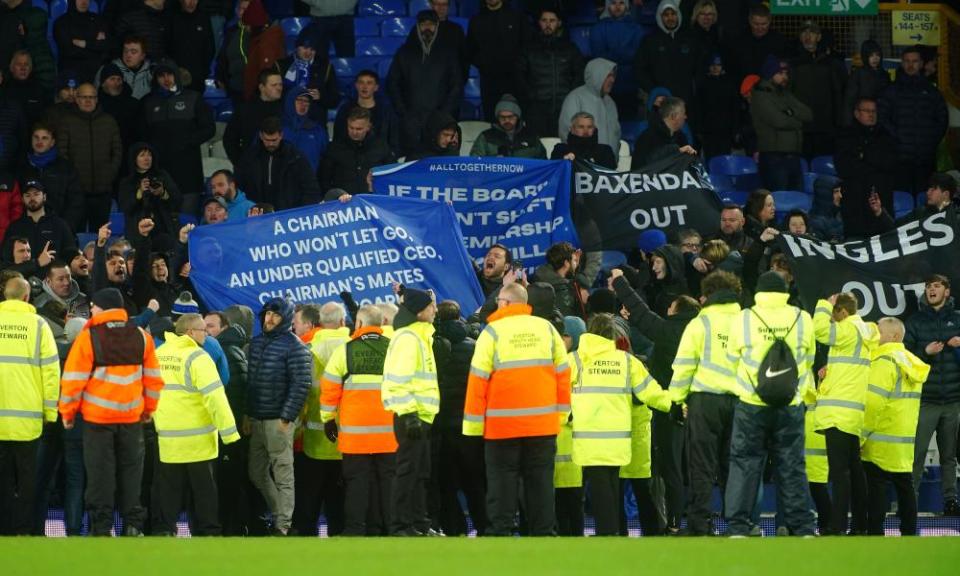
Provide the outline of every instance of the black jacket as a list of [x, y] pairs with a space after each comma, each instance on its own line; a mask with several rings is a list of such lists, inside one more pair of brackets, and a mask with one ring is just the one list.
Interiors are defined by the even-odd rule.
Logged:
[[6, 232], [2, 254], [9, 254], [12, 250], [12, 238], [23, 237], [29, 240], [32, 255], [35, 259], [43, 250], [48, 241], [51, 249], [59, 253], [67, 250], [76, 249], [76, 241], [72, 231], [64, 220], [49, 211], [35, 223], [25, 210], [23, 216], [11, 223]]
[[351, 194], [368, 192], [366, 179], [367, 173], [375, 166], [393, 163], [395, 159], [393, 154], [385, 142], [369, 134], [362, 142], [355, 142], [348, 138], [336, 139], [331, 143], [322, 162], [322, 172], [323, 190], [327, 191], [333, 188], [340, 188]]
[[[305, 402], [312, 383], [313, 356], [310, 351], [291, 330], [294, 308], [292, 304], [282, 299], [275, 299], [267, 302], [266, 307], [271, 306], [279, 310], [283, 321], [274, 329], [254, 337], [249, 344], [248, 358], [247, 415], [258, 420], [280, 419], [291, 421], [296, 420]], [[259, 316], [262, 327], [264, 312]]]
[[[843, 113], [845, 125], [849, 125], [854, 122], [853, 111], [859, 99], [866, 98], [877, 100], [885, 89], [889, 86], [891, 81], [889, 75], [882, 65], [882, 53], [879, 43], [873, 40], [865, 40], [861, 46], [861, 58], [862, 66], [855, 68], [851, 71], [846, 84]], [[878, 69], [874, 69], [869, 66], [869, 58], [872, 53], [880, 53], [881, 59], [881, 64]]]
[[460, 432], [462, 425], [467, 383], [476, 341], [468, 337], [468, 330], [465, 323], [460, 319], [438, 322], [436, 326], [435, 339], [445, 339], [449, 346], [448, 357], [442, 359], [438, 357], [438, 382], [441, 399], [440, 404], [440, 411], [434, 424], [444, 430]]
[[482, 77], [511, 77], [517, 55], [522, 53], [523, 46], [530, 40], [531, 30], [523, 13], [504, 7], [492, 12], [484, 7], [470, 19], [466, 40], [466, 50], [468, 61], [477, 67]]
[[565, 97], [571, 90], [584, 83], [584, 74], [585, 60], [576, 45], [565, 37], [538, 34], [535, 40], [527, 45], [520, 54], [517, 63], [517, 85], [519, 94], [515, 94], [521, 101], [523, 109], [531, 112], [535, 106], [544, 106], [559, 113]]
[[35, 76], [31, 75], [24, 81], [13, 78], [11, 74], [5, 72], [2, 87], [7, 97], [19, 103], [29, 126], [31, 126], [44, 117], [45, 110], [52, 100], [49, 93], [43, 88]]
[[120, 17], [115, 26], [116, 36], [121, 39], [134, 35], [143, 38], [146, 43], [145, 50], [149, 59], [155, 61], [167, 56], [168, 46], [171, 41], [176, 42], [177, 40], [170, 37], [171, 28], [169, 15], [164, 10], [155, 10], [144, 3], [140, 8], [129, 12]]
[[44, 166], [35, 166], [27, 155], [19, 171], [21, 191], [25, 186], [26, 182], [33, 180], [39, 181], [44, 186], [46, 197], [45, 207], [49, 213], [58, 215], [64, 219], [71, 230], [75, 230], [82, 221], [84, 216], [84, 198], [77, 171], [70, 161], [62, 157], [58, 157]]
[[223, 144], [229, 158], [235, 167], [239, 165], [243, 158], [245, 151], [258, 141], [257, 135], [262, 121], [266, 118], [273, 116], [279, 118], [283, 118], [283, 100], [268, 102], [262, 100], [258, 94], [237, 110], [232, 115], [225, 129], [223, 137]]
[[[116, 96], [108, 95], [101, 86], [99, 93], [99, 102], [101, 110], [115, 119], [119, 129], [122, 149], [126, 150], [135, 140], [140, 121], [141, 102], [133, 97], [131, 86], [124, 82], [121, 93]], [[120, 173], [125, 173], [127, 166], [125, 157], [121, 164]]]
[[844, 233], [846, 237], [865, 237], [876, 233], [875, 219], [869, 211], [867, 202], [871, 192], [875, 190], [880, 197], [885, 209], [890, 213], [894, 213], [893, 200], [893, 186], [896, 176], [897, 145], [895, 139], [880, 125], [867, 127], [854, 120], [853, 125], [842, 130], [837, 141], [834, 159], [836, 170], [843, 183], [843, 195], [841, 207], [843, 211]]
[[897, 139], [899, 160], [924, 165], [932, 164], [932, 160], [936, 157], [936, 150], [946, 131], [948, 118], [945, 100], [936, 87], [922, 76], [908, 76], [900, 72], [897, 76], [895, 82], [884, 91], [878, 103], [879, 122]]
[[248, 362], [245, 350], [249, 341], [242, 326], [232, 325], [225, 329], [216, 337], [222, 348], [227, 359], [230, 375], [230, 379], [226, 387], [227, 398], [235, 418], [239, 421], [246, 412], [246, 394], [248, 383]]
[[688, 144], [687, 140], [682, 131], [678, 131], [672, 135], [662, 119], [658, 116], [650, 121], [648, 128], [637, 137], [631, 162], [631, 170], [637, 170], [652, 162], [666, 158], [678, 153], [679, 148]]
[[288, 142], [282, 141], [279, 148], [273, 153], [269, 153], [263, 146], [259, 141], [246, 151], [237, 170], [237, 178], [238, 188], [243, 190], [252, 202], [269, 202], [277, 211], [317, 203], [322, 200], [322, 193], [313, 169], [308, 161], [298, 149]]
[[[150, 237], [164, 236], [166, 245], [178, 234], [179, 226], [176, 215], [179, 211], [181, 204], [181, 193], [176, 183], [168, 172], [161, 168], [160, 157], [151, 145], [140, 142], [131, 146], [128, 156], [128, 163], [131, 168], [130, 173], [118, 184], [118, 199], [119, 207], [126, 217], [126, 230], [132, 235], [137, 233], [138, 222], [144, 218], [151, 218], [156, 225]], [[142, 150], [150, 150], [153, 155], [153, 163], [150, 170], [142, 173], [136, 166], [136, 157]], [[143, 194], [139, 190], [141, 182], [145, 178], [153, 179], [160, 185], [161, 193], [156, 195], [151, 192]]]
[[[448, 19], [440, 22], [437, 30], [435, 43], [434, 44], [437, 48], [457, 55], [457, 60], [460, 66], [462, 80], [467, 81], [469, 70], [469, 64], [466, 54], [466, 35], [463, 28], [459, 24]], [[417, 37], [417, 30], [415, 26], [411, 28], [408, 35], [408, 39]]]
[[168, 48], [168, 54], [180, 68], [187, 70], [190, 76], [190, 82], [183, 85], [201, 93], [205, 90], [205, 80], [209, 74], [210, 66], [215, 54], [214, 37], [211, 25], [210, 15], [198, 8], [192, 13], [188, 13], [179, 8], [174, 10], [169, 19], [170, 35], [171, 41]]
[[[436, 111], [429, 116], [425, 125], [420, 145], [414, 152], [406, 156], [407, 161], [431, 157], [460, 156], [460, 145], [446, 148], [440, 148], [437, 142], [440, 134], [444, 129], [451, 128], [455, 129], [457, 133], [461, 134], [460, 128], [456, 120], [447, 113]], [[462, 140], [462, 136], [458, 141]]]
[[585, 303], [581, 300], [580, 287], [586, 288], [590, 283], [581, 275], [577, 275], [573, 278], [561, 277], [548, 263], [544, 263], [535, 269], [534, 282], [542, 282], [550, 285], [554, 288], [556, 306], [562, 316], [576, 316], [586, 319], [586, 312]]
[[804, 131], [809, 132], [832, 133], [845, 117], [842, 110], [845, 84], [845, 69], [832, 55], [819, 51], [812, 53], [804, 49], [792, 60], [791, 81], [793, 93], [810, 108], [813, 114], [813, 121], [804, 124]]
[[[101, 15], [88, 11], [84, 13], [77, 12], [75, 0], [68, 0], [68, 11], [53, 23], [53, 37], [57, 44], [59, 59], [59, 70], [72, 70], [81, 81], [92, 81], [97, 71], [109, 58], [112, 38], [108, 21]], [[74, 39], [85, 41], [85, 46], [81, 48], [73, 44]]]
[[[391, 150], [395, 153], [399, 150], [399, 129], [396, 116], [389, 102], [384, 98], [376, 96], [374, 108], [370, 109], [372, 125], [370, 133], [373, 137], [378, 138], [387, 143]], [[355, 99], [347, 99], [338, 109], [334, 123], [333, 140], [348, 139], [347, 130], [347, 117], [354, 108], [359, 107]]]
[[566, 142], [560, 142], [554, 148], [551, 154], [551, 159], [562, 159], [567, 153], [573, 153], [577, 159], [584, 160], [600, 166], [616, 170], [618, 164], [617, 157], [609, 145], [599, 143], [596, 130], [592, 137], [582, 137], [569, 133]]
[[144, 125], [143, 139], [152, 145], [161, 156], [167, 169], [183, 195], [199, 195], [203, 190], [204, 177], [202, 163], [201, 144], [214, 136], [216, 129], [213, 114], [200, 93], [190, 89], [184, 89], [179, 87], [175, 94], [161, 94], [159, 87], [143, 99], [142, 117]]
[[937, 312], [927, 304], [925, 296], [919, 303], [919, 310], [907, 320], [904, 341], [905, 347], [931, 366], [930, 374], [923, 386], [921, 403], [944, 404], [960, 402], [960, 356], [957, 349], [946, 345], [941, 353], [933, 356], [926, 355], [925, 347], [932, 342], [946, 342], [956, 336], [960, 336], [960, 312], [955, 307], [954, 298], [950, 297], [942, 308]]
[[0, 172], [13, 172], [19, 157], [23, 150], [28, 137], [27, 131], [28, 127], [22, 108], [18, 102], [8, 97], [0, 89]]
[[[156, 299], [159, 305], [157, 316], [172, 316], [172, 307], [180, 293], [180, 286], [174, 283], [180, 278], [177, 273], [176, 266], [171, 263], [169, 256], [153, 252], [153, 243], [149, 237], [145, 238], [139, 235], [138, 231], [131, 231], [126, 234], [133, 242], [136, 250], [132, 283], [132, 296], [136, 305], [143, 309], [151, 299]], [[154, 281], [152, 275], [152, 265], [157, 257], [163, 258], [167, 265], [168, 271], [168, 282], [163, 282]]]
[[736, 75], [739, 79], [751, 74], [760, 74], [763, 64], [769, 55], [773, 55], [777, 57], [782, 57], [786, 55], [786, 40], [778, 31], [770, 29], [767, 34], [760, 38], [755, 38], [749, 30], [743, 31], [738, 41], [734, 43], [734, 52], [736, 68]]
[[687, 32], [682, 30], [669, 34], [660, 30], [644, 38], [636, 54], [634, 61], [634, 70], [639, 86], [648, 92], [656, 87], [664, 87], [670, 90], [673, 96], [681, 98], [688, 103], [688, 108], [692, 108], [695, 76], [700, 69], [703, 57], [698, 44]]

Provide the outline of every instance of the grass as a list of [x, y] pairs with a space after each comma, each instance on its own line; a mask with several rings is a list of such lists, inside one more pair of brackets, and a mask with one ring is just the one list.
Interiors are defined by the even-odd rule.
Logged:
[[895, 574], [899, 576], [935, 576], [954, 573], [960, 559], [960, 541], [953, 538], [845, 538], [809, 539], [628, 539], [624, 538], [534, 539], [234, 539], [82, 539], [0, 538], [0, 575], [11, 576], [47, 574], [68, 575], [166, 575], [189, 576], [254, 574], [258, 576], [317, 575], [357, 576], [371, 574], [408, 574], [412, 576], [479, 574], [490, 576], [549, 574], [664, 576], [696, 575], [811, 574], [818, 576]]

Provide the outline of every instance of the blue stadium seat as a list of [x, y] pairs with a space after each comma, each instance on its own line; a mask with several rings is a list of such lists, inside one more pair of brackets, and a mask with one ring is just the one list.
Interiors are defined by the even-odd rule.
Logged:
[[97, 241], [98, 234], [90, 232], [80, 232], [75, 235], [77, 236], [78, 248], [82, 250], [88, 243]]
[[200, 222], [197, 216], [192, 214], [180, 213], [179, 216], [179, 223], [181, 227], [188, 224], [198, 225]]
[[365, 56], [367, 57], [343, 58], [331, 58], [331, 62], [336, 76], [340, 77], [353, 79], [361, 70], [367, 69], [377, 71], [381, 58]]
[[636, 139], [643, 130], [645, 123], [638, 121], [621, 121], [621, 138], [631, 144], [631, 148], [634, 144]]
[[111, 212], [109, 218], [111, 234], [113, 236], [122, 236], [125, 232], [125, 217], [123, 213], [119, 212]]
[[728, 191], [732, 191], [736, 189], [733, 178], [724, 174], [710, 173], [709, 176], [710, 181], [715, 190], [724, 192]]
[[479, 100], [461, 100], [460, 113], [459, 117], [461, 121], [472, 120], [482, 120], [482, 109]]
[[301, 31], [305, 27], [310, 24], [312, 18], [306, 17], [290, 17], [281, 19], [281, 27], [284, 33], [285, 37], [296, 37]]
[[475, 78], [469, 78], [465, 86], [464, 93], [464, 97], [468, 99], [480, 99], [480, 84], [479, 79]]
[[809, 194], [814, 195], [815, 193], [816, 186], [818, 182], [824, 183], [832, 188], [835, 185], [841, 180], [838, 177], [824, 174], [819, 174], [815, 172], [807, 172], [803, 174], [804, 181], [803, 192]]
[[[410, 0], [408, 3], [408, 14], [415, 16], [419, 11], [426, 10], [430, 10], [431, 8], [429, 0]], [[457, 14], [457, 2], [454, 0], [450, 0], [450, 14], [452, 15]]]
[[480, 6], [482, 0], [458, 0], [459, 7], [458, 8], [457, 14], [462, 17], [469, 18], [473, 16], [479, 12]]
[[811, 172], [808, 161], [804, 158], [800, 157], [801, 168], [801, 172], [803, 173]]
[[717, 192], [723, 204], [733, 204], [741, 207], [745, 205], [749, 193], [744, 191], [734, 190], [725, 190]]
[[799, 191], [774, 191], [772, 194], [774, 199], [777, 219], [782, 220], [789, 211], [796, 209], [800, 209], [809, 212], [812, 206], [812, 196]]
[[601, 251], [602, 263], [601, 269], [609, 269], [622, 264], [626, 264], [627, 260], [626, 255], [619, 251], [606, 250], [608, 251]]
[[361, 16], [404, 16], [408, 13], [404, 0], [361, 0], [358, 7], [358, 14]]
[[895, 218], [899, 218], [908, 214], [914, 209], [914, 196], [907, 192], [895, 191], [893, 194], [893, 199], [895, 215]]
[[68, 4], [67, 0], [51, 0], [49, 4], [49, 21], [52, 22], [67, 12], [68, 8]]
[[380, 94], [384, 94], [387, 79], [392, 61], [392, 58], [384, 58], [379, 61], [377, 68], [378, 75], [380, 76], [380, 83], [381, 87]]
[[406, 38], [409, 34], [411, 29], [416, 26], [416, 19], [409, 17], [392, 17], [384, 20], [381, 24], [381, 36], [386, 37], [399, 37]]
[[49, 7], [46, 0], [32, 0], [32, 6], [40, 9], [45, 12], [49, 12]]
[[590, 36], [591, 26], [578, 26], [570, 29], [570, 39], [578, 48], [584, 56], [590, 56]]
[[226, 91], [216, 86], [216, 81], [211, 78], [205, 79], [205, 85], [204, 98], [208, 100], [217, 99], [222, 99], [227, 97]]
[[740, 176], [758, 173], [758, 168], [752, 157], [739, 155], [722, 155], [711, 158], [709, 162], [709, 172], [712, 174], [720, 174], [730, 176]]
[[472, 64], [469, 68], [468, 77], [471, 78], [479, 78], [479, 72], [477, 68], [474, 66]]
[[833, 176], [837, 175], [832, 156], [819, 156], [812, 159], [811, 166], [811, 171], [820, 174], [825, 174]]
[[380, 35], [380, 25], [383, 18], [377, 17], [356, 17], [354, 20], [354, 31], [355, 37], [376, 37]]
[[452, 16], [448, 20], [459, 25], [463, 30], [465, 34], [467, 30], [469, 25], [469, 18], [461, 17], [456, 17]]
[[405, 42], [407, 38], [391, 37], [385, 38], [358, 38], [356, 44], [356, 54], [359, 56], [382, 56], [391, 57]]
[[264, 0], [263, 5], [272, 20], [278, 20], [284, 18], [293, 16], [295, 12], [294, 9], [294, 0]]
[[233, 112], [232, 108], [228, 109], [218, 110], [216, 118], [216, 121], [221, 122], [228, 122], [232, 116]]

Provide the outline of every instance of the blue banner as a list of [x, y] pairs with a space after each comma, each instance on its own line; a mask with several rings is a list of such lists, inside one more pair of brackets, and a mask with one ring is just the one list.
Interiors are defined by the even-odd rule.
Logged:
[[198, 227], [191, 232], [189, 244], [191, 267], [190, 279], [203, 301], [211, 310], [221, 310], [230, 305], [243, 303], [257, 312], [269, 298], [284, 297], [298, 303], [338, 300], [341, 292], [350, 291], [359, 304], [395, 301], [391, 283], [397, 282], [409, 287], [434, 289], [438, 301], [454, 299], [467, 314], [483, 304], [483, 296], [463, 243], [455, 215], [451, 207], [438, 202], [367, 195], [356, 196], [347, 203], [333, 202], [253, 217], [240, 221]]
[[373, 172], [374, 193], [439, 201], [452, 204], [459, 220], [468, 253], [475, 260], [480, 260], [494, 244], [500, 243], [510, 248], [515, 259], [521, 260], [528, 269], [543, 263], [546, 251], [552, 244], [563, 241], [578, 243], [570, 212], [571, 165], [569, 161], [550, 161], [515, 158], [439, 157], [375, 168]]

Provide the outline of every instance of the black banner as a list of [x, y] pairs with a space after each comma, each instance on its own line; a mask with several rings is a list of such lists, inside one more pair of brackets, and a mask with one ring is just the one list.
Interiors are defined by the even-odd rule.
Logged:
[[616, 172], [580, 161], [575, 161], [573, 214], [582, 248], [586, 250], [614, 250], [629, 251], [635, 247], [639, 233], [649, 229], [660, 229], [669, 234], [685, 228], [693, 228], [705, 237], [718, 231], [721, 202], [712, 188], [704, 168], [694, 156], [679, 154], [673, 157], [651, 164], [636, 172]]
[[943, 274], [955, 282], [960, 281], [960, 252], [957, 241], [957, 223], [953, 212], [943, 212], [902, 224], [894, 230], [867, 239], [835, 244], [807, 237], [781, 234], [778, 241], [791, 266], [803, 306], [812, 312], [817, 300], [839, 292], [853, 292], [861, 303], [861, 315], [872, 321], [884, 316], [904, 316], [915, 310], [917, 299], [923, 295], [925, 278], [933, 274]]

